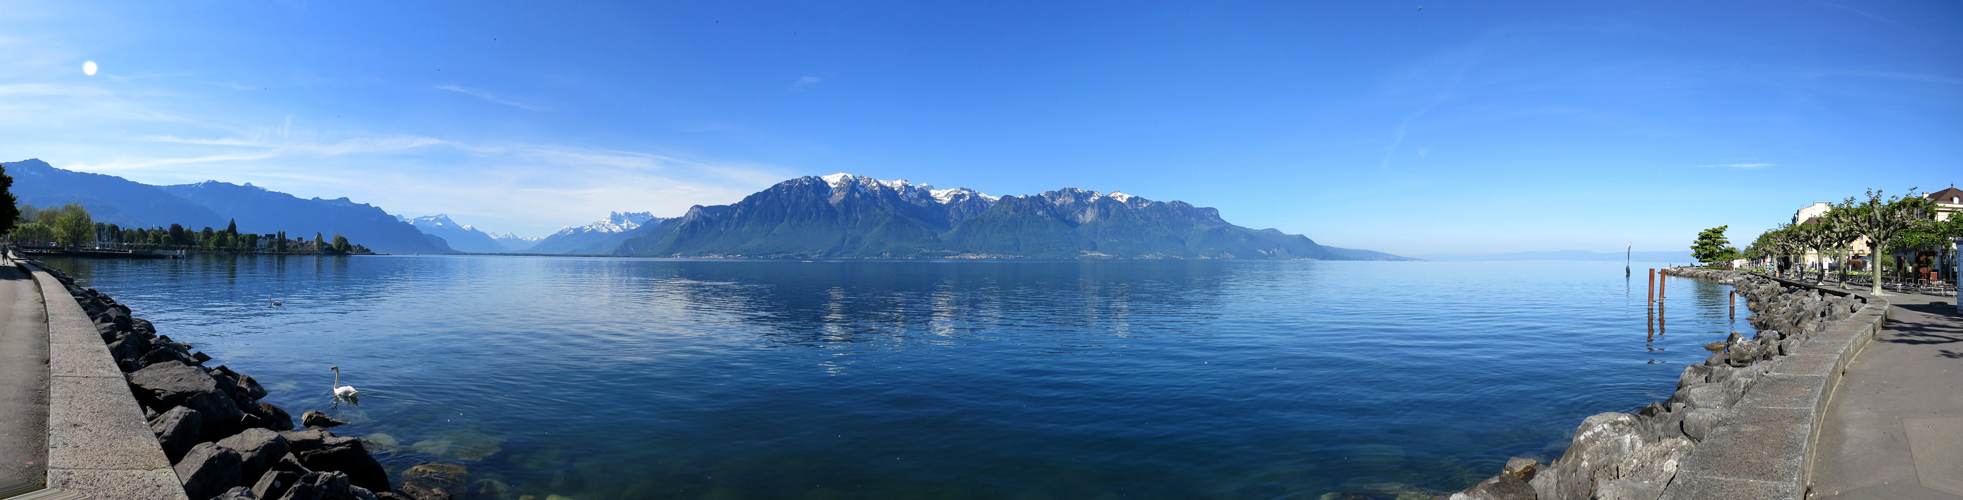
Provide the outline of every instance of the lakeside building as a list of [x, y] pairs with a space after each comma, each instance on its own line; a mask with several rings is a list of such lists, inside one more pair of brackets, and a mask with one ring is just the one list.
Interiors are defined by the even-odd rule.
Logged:
[[1958, 189], [1952, 184], [1949, 188], [1932, 193], [1924, 192], [1923, 197], [1934, 202], [1937, 207], [1936, 220], [1947, 221], [1954, 213], [1963, 212], [1963, 189]]

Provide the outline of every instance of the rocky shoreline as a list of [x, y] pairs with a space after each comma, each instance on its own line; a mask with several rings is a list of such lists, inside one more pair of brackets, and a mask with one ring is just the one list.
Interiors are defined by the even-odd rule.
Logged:
[[130, 308], [93, 289], [79, 287], [65, 273], [39, 262], [28, 261], [57, 279], [88, 315], [148, 421], [148, 425], [191, 500], [450, 500], [448, 491], [407, 480], [399, 492], [391, 488], [388, 473], [357, 438], [337, 436], [326, 429], [342, 423], [313, 410], [301, 415], [304, 428], [296, 429], [290, 414], [262, 400], [268, 392], [256, 379], [223, 366], [204, 367], [213, 358], [167, 336], [158, 335], [153, 323], [132, 316]]
[[1739, 402], [1769, 368], [1770, 362], [1793, 352], [1811, 337], [1852, 316], [1866, 305], [1866, 299], [1855, 296], [1837, 296], [1744, 272], [1675, 267], [1669, 275], [1709, 280], [1733, 286], [1746, 300], [1750, 322], [1759, 333], [1747, 339], [1734, 331], [1727, 341], [1706, 346], [1716, 352], [1702, 363], [1686, 368], [1679, 377], [1677, 391], [1663, 402], [1653, 402], [1635, 414], [1611, 412], [1588, 416], [1577, 429], [1571, 445], [1559, 459], [1547, 465], [1525, 457], [1508, 459], [1501, 473], [1447, 497], [1451, 500], [1521, 500], [1658, 499], [1695, 448], [1722, 425], [1726, 410]]

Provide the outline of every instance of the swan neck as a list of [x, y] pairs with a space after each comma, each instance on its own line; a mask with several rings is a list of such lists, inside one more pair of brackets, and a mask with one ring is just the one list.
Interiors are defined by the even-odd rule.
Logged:
[[334, 380], [332, 388], [338, 390], [339, 386], [338, 379], [339, 373], [336, 369], [334, 375]]

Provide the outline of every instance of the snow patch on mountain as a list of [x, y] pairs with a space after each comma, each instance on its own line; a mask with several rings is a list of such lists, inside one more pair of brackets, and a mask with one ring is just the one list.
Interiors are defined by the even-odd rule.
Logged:
[[863, 194], [873, 186], [892, 190], [902, 198], [913, 199], [930, 199], [943, 204], [956, 202], [969, 197], [980, 198], [992, 203], [1000, 199], [968, 188], [957, 188], [940, 190], [934, 189], [931, 184], [914, 184], [906, 180], [880, 180], [865, 176], [857, 176], [846, 173], [836, 173], [819, 177], [831, 187], [834, 203], [840, 198], [840, 191], [852, 188]]
[[653, 216], [651, 212], [610, 212], [609, 216], [605, 219], [581, 227], [567, 226], [555, 234], [562, 234], [566, 235], [589, 232], [618, 233], [629, 231], [648, 223], [658, 223], [664, 219]]

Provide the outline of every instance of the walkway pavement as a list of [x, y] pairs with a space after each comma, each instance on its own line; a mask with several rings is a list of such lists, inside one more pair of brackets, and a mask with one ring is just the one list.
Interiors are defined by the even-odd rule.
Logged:
[[45, 309], [38, 287], [28, 274], [9, 263], [0, 266], [0, 388], [0, 498], [43, 487], [46, 480], [50, 369], [49, 360], [50, 348]]
[[1814, 457], [1813, 499], [1840, 499], [1963, 500], [1963, 321], [1951, 298], [1916, 294], [1891, 294], [1884, 298], [1893, 304], [1886, 327], [1849, 363], [1826, 411]]

